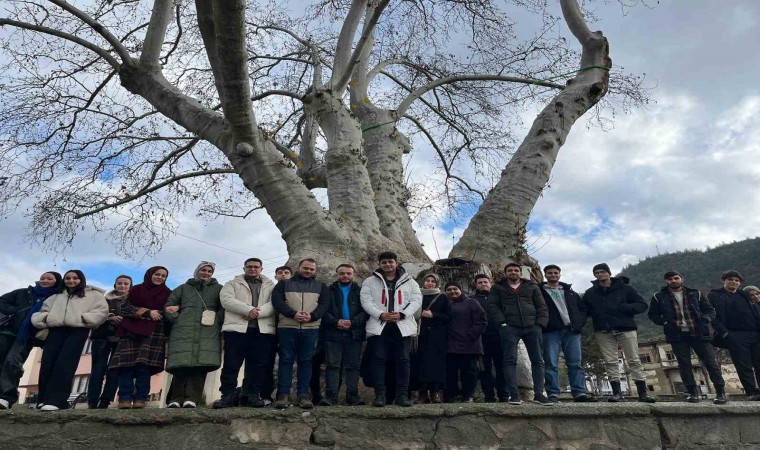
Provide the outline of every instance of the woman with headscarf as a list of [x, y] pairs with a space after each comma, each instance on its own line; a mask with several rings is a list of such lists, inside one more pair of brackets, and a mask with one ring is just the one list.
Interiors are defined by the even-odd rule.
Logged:
[[166, 335], [162, 312], [171, 292], [165, 284], [169, 270], [161, 266], [156, 266], [148, 269], [145, 273], [143, 283], [134, 286], [130, 289], [128, 298], [119, 311], [119, 315], [123, 317], [116, 331], [116, 335], [119, 339], [117, 348], [109, 364], [109, 370], [117, 374], [119, 393], [119, 409], [143, 409], [150, 395], [150, 377], [164, 370], [165, 359]]
[[450, 309], [448, 299], [440, 290], [441, 278], [436, 274], [427, 274], [424, 279], [421, 291], [423, 295], [420, 320], [418, 322], [418, 331], [416, 357], [418, 365], [417, 372], [420, 390], [419, 403], [442, 403], [441, 394], [445, 380], [447, 327], [450, 317]]
[[42, 274], [35, 285], [12, 291], [0, 297], [0, 312], [8, 317], [8, 325], [0, 331], [0, 405], [0, 409], [9, 409], [18, 399], [18, 387], [23, 371], [23, 366], [29, 354], [34, 346], [39, 346], [43, 343], [34, 338], [34, 329], [31, 325], [31, 318], [33, 314], [40, 310], [45, 300], [49, 297], [56, 294], [63, 286], [63, 279], [58, 272], [50, 271]]
[[462, 401], [472, 403], [477, 381], [477, 363], [479, 356], [483, 355], [483, 350], [481, 337], [487, 325], [486, 313], [476, 299], [465, 297], [460, 285], [455, 282], [448, 282], [445, 287], [445, 292], [451, 304], [451, 318], [449, 322], [446, 363], [446, 402], [455, 402], [459, 391], [459, 381], [461, 380]]
[[44, 345], [39, 376], [39, 390], [38, 403], [43, 411], [52, 411], [68, 408], [68, 398], [70, 394], [73, 378], [90, 331], [104, 323], [108, 315], [108, 305], [101, 289], [86, 285], [86, 277], [80, 270], [69, 270], [63, 276], [65, 289], [45, 300], [40, 310], [32, 315], [31, 322], [34, 327], [40, 330], [48, 330]]
[[221, 327], [223, 320], [223, 311], [219, 296], [222, 287], [212, 275], [216, 264], [203, 260], [194, 271], [194, 277], [174, 290], [171, 294], [165, 308], [166, 316], [172, 324], [172, 331], [169, 337], [167, 371], [173, 375], [167, 402], [168, 408], [195, 408], [202, 398], [206, 374], [217, 369], [221, 366]]
[[[87, 393], [88, 408], [93, 409], [97, 408], [104, 409], [113, 401], [118, 385], [118, 377], [116, 373], [108, 371], [109, 362], [116, 349], [119, 340], [116, 334], [116, 328], [122, 319], [120, 311], [127, 300], [132, 283], [132, 278], [127, 275], [118, 275], [114, 283], [114, 289], [106, 293], [105, 297], [109, 307], [109, 312], [106, 322], [92, 331], [90, 335], [92, 364]], [[105, 387], [102, 381], [106, 380]]]

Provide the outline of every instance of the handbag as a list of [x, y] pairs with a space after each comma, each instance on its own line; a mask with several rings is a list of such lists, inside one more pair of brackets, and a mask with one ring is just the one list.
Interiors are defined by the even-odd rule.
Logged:
[[216, 319], [216, 312], [208, 309], [206, 304], [199, 292], [195, 290], [196, 293], [200, 299], [203, 305], [204, 309], [201, 316], [201, 325], [206, 326], [214, 326]]

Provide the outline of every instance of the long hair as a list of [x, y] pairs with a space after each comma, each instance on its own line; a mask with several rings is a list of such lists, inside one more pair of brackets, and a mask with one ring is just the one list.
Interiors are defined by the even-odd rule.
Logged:
[[[72, 270], [68, 270], [64, 275], [64, 280], [67, 273], [73, 273], [77, 275], [80, 280], [80, 284], [75, 288], [72, 291], [68, 292], [69, 296], [84, 297], [85, 295], [86, 279], [84, 274], [81, 270], [76, 269]], [[64, 285], [60, 292], [63, 292], [64, 290], [68, 291], [68, 288]]]

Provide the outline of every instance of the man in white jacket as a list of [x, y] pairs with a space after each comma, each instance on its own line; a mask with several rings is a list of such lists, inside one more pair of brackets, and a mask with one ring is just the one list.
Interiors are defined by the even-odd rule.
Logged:
[[222, 328], [224, 340], [224, 359], [220, 378], [222, 398], [211, 405], [217, 409], [235, 406], [235, 392], [241, 366], [245, 363], [245, 372], [241, 397], [247, 397], [246, 406], [261, 407], [266, 405], [261, 398], [261, 391], [265, 376], [265, 369], [275, 336], [275, 320], [274, 309], [271, 303], [271, 294], [275, 284], [261, 273], [264, 264], [257, 258], [249, 258], [244, 263], [244, 273], [227, 282], [220, 292], [220, 301], [225, 310], [225, 316]]
[[410, 337], [416, 335], [417, 329], [414, 315], [421, 307], [422, 298], [419, 286], [398, 264], [397, 254], [390, 252], [383, 252], [378, 257], [380, 268], [363, 282], [360, 295], [362, 306], [369, 316], [366, 327], [366, 331], [374, 352], [371, 371], [376, 396], [373, 405], [379, 407], [386, 406], [386, 363], [391, 358], [395, 361], [396, 373], [396, 404], [405, 407], [412, 406], [408, 393], [410, 370]]

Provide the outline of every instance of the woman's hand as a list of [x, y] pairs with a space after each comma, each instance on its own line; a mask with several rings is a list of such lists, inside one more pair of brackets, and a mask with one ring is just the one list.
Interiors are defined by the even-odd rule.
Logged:
[[[150, 317], [153, 321], [157, 321], [162, 320], [163, 317], [162, 317], [161, 313], [157, 310], [151, 310], [150, 313]], [[168, 308], [172, 308], [168, 306], [167, 311], [168, 313]]]
[[178, 312], [180, 309], [180, 307], [178, 306], [168, 306], [165, 308], [165, 312], [168, 314], [170, 314]]
[[432, 318], [433, 316], [432, 312], [429, 310], [423, 310], [421, 314], [421, 317], [428, 318]]

